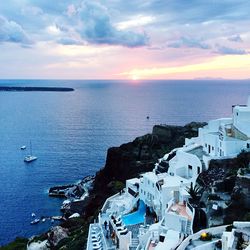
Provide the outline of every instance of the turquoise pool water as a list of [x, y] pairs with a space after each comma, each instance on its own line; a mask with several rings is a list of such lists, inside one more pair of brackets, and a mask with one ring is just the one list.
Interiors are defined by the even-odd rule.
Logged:
[[144, 216], [146, 211], [146, 207], [145, 203], [141, 200], [139, 202], [139, 207], [137, 211], [126, 215], [122, 216], [122, 220], [125, 225], [133, 225], [141, 223], [145, 222], [144, 221]]

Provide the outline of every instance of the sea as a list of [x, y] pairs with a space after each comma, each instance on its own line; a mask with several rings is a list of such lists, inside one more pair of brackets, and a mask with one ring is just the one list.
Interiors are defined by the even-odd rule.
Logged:
[[[53, 186], [74, 183], [88, 175], [92, 175], [105, 165], [107, 149], [130, 141], [137, 137], [150, 132], [155, 124], [163, 124], [182, 125], [194, 121], [202, 122], [221, 117], [230, 117], [233, 104], [246, 104], [248, 95], [250, 95], [250, 80], [239, 81], [217, 80], [187, 80], [157, 81], [73, 80], [0, 80], [0, 86], [36, 86], [71, 87], [76, 90], [72, 92], [0, 92], [0, 246], [14, 240], [17, 236], [28, 237], [44, 232], [52, 226], [51, 221], [34, 225], [30, 225], [32, 218], [30, 214], [34, 213], [38, 216], [51, 216], [60, 215], [60, 207], [62, 203], [62, 199], [48, 197], [48, 189]], [[39, 159], [29, 164], [25, 164], [23, 160], [25, 155], [29, 154], [31, 140], [33, 153]], [[27, 150], [20, 150], [21, 145], [27, 145]]]

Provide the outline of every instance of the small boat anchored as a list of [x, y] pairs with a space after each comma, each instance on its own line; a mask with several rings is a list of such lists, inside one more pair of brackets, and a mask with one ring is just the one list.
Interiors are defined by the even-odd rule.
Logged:
[[37, 160], [37, 157], [32, 155], [32, 145], [30, 140], [30, 155], [29, 155], [24, 158], [24, 162], [29, 163], [33, 161]]
[[24, 145], [20, 147], [21, 150], [25, 150], [26, 148], [26, 146]]
[[37, 157], [35, 156], [29, 155], [25, 157], [24, 160], [24, 161], [28, 163], [33, 161], [37, 159]]
[[32, 225], [34, 225], [39, 223], [40, 221], [40, 219], [35, 219], [29, 223]]

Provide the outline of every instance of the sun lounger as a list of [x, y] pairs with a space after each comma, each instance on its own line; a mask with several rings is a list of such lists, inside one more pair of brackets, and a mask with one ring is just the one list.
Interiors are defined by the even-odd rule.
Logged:
[[117, 227], [123, 226], [122, 225], [122, 221], [117, 222], [115, 223]]
[[102, 244], [102, 240], [100, 239], [98, 240], [92, 240], [92, 244], [96, 244], [99, 245], [97, 244], [101, 245]]
[[99, 230], [98, 232], [96, 231], [92, 231], [91, 234], [93, 236], [99, 236], [100, 234]]
[[126, 227], [124, 224], [123, 226], [117, 227], [118, 232], [119, 231], [121, 231], [127, 228]]
[[102, 247], [102, 245], [98, 243], [92, 243], [93, 248], [97, 249], [101, 247]]
[[95, 237], [92, 237], [92, 242], [96, 241], [100, 241], [101, 239], [101, 237], [99, 236]]
[[120, 235], [126, 235], [128, 233], [128, 229], [126, 228], [118, 233], [122, 234]]
[[103, 249], [102, 246], [93, 246], [93, 249], [96, 250], [102, 250]]

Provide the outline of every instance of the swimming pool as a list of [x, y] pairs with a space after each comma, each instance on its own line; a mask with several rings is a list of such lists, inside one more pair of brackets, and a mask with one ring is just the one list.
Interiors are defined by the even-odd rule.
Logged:
[[139, 202], [139, 207], [137, 211], [126, 215], [122, 216], [122, 220], [125, 225], [133, 225], [137, 224], [142, 223], [144, 222], [144, 218], [146, 210], [146, 206], [144, 202], [141, 199]]

